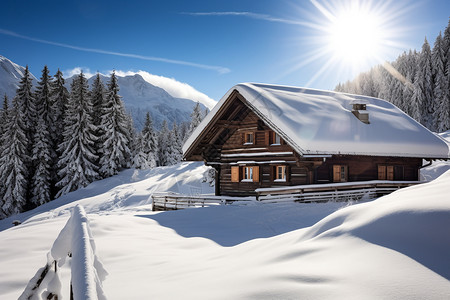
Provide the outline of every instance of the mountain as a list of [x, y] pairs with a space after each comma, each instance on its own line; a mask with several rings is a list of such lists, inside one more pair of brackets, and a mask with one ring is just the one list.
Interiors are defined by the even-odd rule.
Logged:
[[[145, 116], [148, 110], [152, 118], [154, 127], [158, 130], [165, 119], [171, 129], [173, 122], [179, 124], [190, 121], [190, 115], [193, 109], [196, 104], [196, 100], [173, 97], [167, 91], [148, 82], [139, 74], [127, 76], [117, 76], [120, 89], [119, 94], [121, 96], [127, 110], [132, 115], [136, 129], [141, 130], [145, 121]], [[11, 99], [14, 97], [25, 68], [0, 55], [0, 98], [5, 94]], [[69, 90], [73, 78], [66, 78], [66, 86]], [[109, 81], [109, 77], [101, 75], [104, 85]], [[92, 76], [88, 81], [91, 87], [94, 78]], [[207, 110], [204, 105], [200, 104], [203, 110]], [[36, 85], [37, 81], [33, 75], [34, 80], [33, 84]]]
[[[15, 95], [20, 80], [23, 76], [25, 69], [26, 68], [14, 63], [8, 59], [0, 55], [0, 97], [2, 97], [6, 94], [11, 100]], [[37, 81], [33, 75], [34, 82]]]
[[[177, 98], [172, 96], [162, 88], [155, 86], [144, 80], [141, 75], [136, 74], [129, 76], [117, 76], [120, 89], [119, 94], [121, 96], [127, 110], [132, 115], [136, 128], [139, 130], [144, 126], [146, 112], [150, 112], [154, 127], [159, 129], [163, 121], [166, 120], [171, 128], [174, 121], [178, 124], [190, 121], [190, 117], [196, 102], [190, 99]], [[106, 87], [109, 80], [108, 76], [101, 75], [101, 78]], [[73, 77], [66, 79], [66, 86], [69, 90]], [[87, 80], [91, 88], [95, 76], [92, 76]], [[204, 111], [206, 108], [202, 103], [200, 105]]]

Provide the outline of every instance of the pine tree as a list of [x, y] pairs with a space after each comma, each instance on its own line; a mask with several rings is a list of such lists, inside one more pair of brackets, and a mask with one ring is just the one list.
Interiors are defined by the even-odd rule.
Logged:
[[197, 102], [190, 116], [191, 118], [189, 129], [186, 135], [186, 139], [188, 139], [195, 129], [200, 123], [202, 121], [203, 115], [199, 102]]
[[17, 100], [19, 109], [22, 116], [25, 128], [27, 140], [27, 155], [31, 152], [32, 141], [34, 134], [35, 122], [36, 118], [36, 114], [34, 102], [34, 96], [32, 90], [32, 76], [29, 70], [27, 65], [24, 74], [19, 84], [19, 87], [16, 93]]
[[157, 158], [158, 144], [156, 136], [153, 127], [149, 111], [147, 112], [144, 127], [142, 131], [137, 140], [137, 146], [134, 157], [133, 161], [133, 165], [135, 168], [146, 169], [153, 168], [157, 166]]
[[433, 115], [433, 129], [439, 132], [446, 130], [444, 125], [449, 118], [449, 109], [448, 105], [449, 101], [449, 91], [447, 87], [445, 72], [444, 59], [444, 55], [442, 47], [442, 36], [440, 32], [434, 44], [432, 54], [433, 76], [434, 80], [433, 99], [434, 114]]
[[[9, 116], [10, 112], [9, 107], [9, 101], [7, 96], [5, 93], [4, 98], [3, 105], [0, 111], [0, 163], [3, 163], [3, 159], [4, 147], [7, 145], [5, 141], [8, 128], [9, 124]], [[0, 220], [6, 217], [7, 217], [7, 215], [3, 210], [2, 208], [4, 203], [2, 195], [4, 194], [5, 189], [4, 182], [0, 181], [0, 216]], [[0, 180], [1, 180], [2, 180], [1, 175], [0, 173]]]
[[3, 137], [7, 129], [8, 118], [9, 114], [9, 101], [7, 96], [5, 93], [4, 98], [3, 105], [0, 111], [0, 155], [1, 155], [4, 144]]
[[172, 130], [173, 140], [173, 154], [174, 164], [181, 162], [183, 153], [182, 150], [182, 141], [180, 133], [177, 125], [176, 122], [174, 122]]
[[158, 152], [159, 166], [164, 166], [168, 165], [168, 157], [167, 159], [168, 148], [170, 144], [169, 134], [170, 130], [168, 128], [167, 122], [165, 119], [162, 124], [161, 129], [158, 136]]
[[[105, 133], [102, 130], [101, 126], [102, 118], [101, 120], [102, 114], [102, 110], [105, 105], [105, 93], [106, 95], [105, 87], [102, 81], [99, 73], [97, 73], [93, 82], [90, 94], [92, 105], [93, 103], [92, 118], [94, 126], [96, 126], [97, 130], [95, 133], [96, 137], [104, 136]], [[96, 155], [101, 157], [102, 153], [102, 147], [103, 149], [102, 140], [98, 139], [94, 147]]]
[[88, 95], [88, 84], [83, 72], [72, 81], [69, 103], [65, 115], [65, 120], [63, 136], [64, 139], [59, 148], [62, 153], [58, 163], [60, 170], [58, 173], [61, 179], [56, 185], [61, 188], [57, 195], [57, 197], [87, 185], [98, 177], [98, 168], [95, 164], [97, 157], [94, 153], [94, 144], [96, 140], [94, 133], [96, 129], [91, 118], [92, 108], [92, 104]]
[[0, 181], [3, 185], [0, 191], [1, 207], [2, 214], [9, 216], [21, 212], [27, 203], [28, 191], [28, 180], [29, 176], [28, 169], [30, 159], [27, 153], [28, 142], [27, 137], [27, 127], [25, 123], [26, 118], [20, 105], [23, 101], [16, 96], [13, 100], [13, 107], [10, 113], [10, 118], [8, 118], [7, 129], [4, 135], [5, 146], [1, 155], [0, 168]]
[[[54, 76], [54, 81], [52, 82], [51, 97], [51, 106], [52, 125], [50, 129], [51, 136], [56, 149], [63, 141], [64, 115], [65, 112], [68, 107], [69, 98], [69, 94], [65, 86], [65, 81], [63, 77], [63, 73], [58, 69], [57, 73]], [[58, 155], [62, 155], [59, 152]]]
[[103, 134], [100, 138], [100, 140], [103, 144], [102, 153], [100, 160], [100, 174], [104, 177], [108, 177], [117, 174], [121, 168], [128, 166], [131, 155], [129, 144], [130, 144], [127, 119], [123, 104], [118, 94], [119, 88], [116, 75], [113, 71], [110, 81], [109, 80], [105, 104], [102, 109], [101, 129]]
[[37, 86], [35, 95], [36, 113], [36, 129], [34, 135], [32, 150], [32, 159], [34, 167], [33, 169], [34, 173], [31, 182], [31, 202], [36, 206], [41, 205], [51, 200], [52, 184], [52, 180], [55, 176], [51, 173], [57, 168], [53, 165], [56, 155], [50, 133], [52, 124], [51, 105], [51, 89], [52, 79], [46, 65], [42, 72], [42, 76]]

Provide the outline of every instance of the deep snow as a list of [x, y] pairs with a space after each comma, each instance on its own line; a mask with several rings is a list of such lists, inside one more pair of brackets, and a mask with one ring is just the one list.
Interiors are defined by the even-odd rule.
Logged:
[[[167, 191], [196, 194], [213, 192], [213, 188], [201, 181], [207, 168], [200, 163], [183, 163], [178, 165], [146, 171], [127, 170], [116, 176], [95, 183], [27, 213], [0, 221], [0, 299], [17, 299], [31, 278], [47, 261], [47, 254], [68, 220], [70, 209], [81, 203], [87, 212], [98, 255], [109, 275], [103, 281], [103, 288], [108, 299], [447, 299], [450, 294], [450, 230], [450, 171], [432, 182], [401, 190], [372, 202], [350, 205], [343, 203], [303, 204], [294, 203], [274, 204], [255, 204], [244, 206], [220, 206], [164, 212], [151, 212], [149, 196], [152, 192]], [[68, 285], [70, 270], [63, 268], [60, 275], [64, 299], [68, 299]], [[24, 222], [16, 227], [10, 227], [14, 218]]]

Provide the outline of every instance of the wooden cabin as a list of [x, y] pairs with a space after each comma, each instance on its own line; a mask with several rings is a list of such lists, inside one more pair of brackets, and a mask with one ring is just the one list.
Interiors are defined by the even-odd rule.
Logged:
[[419, 181], [419, 172], [424, 160], [449, 159], [449, 150], [447, 144], [441, 139], [416, 122], [392, 104], [376, 98], [301, 88], [247, 83], [238, 85], [229, 90], [188, 139], [183, 148], [184, 160], [201, 160], [216, 169], [216, 195], [247, 196], [255, 195], [255, 189], [264, 188], [327, 183], [377, 180], [400, 181]]

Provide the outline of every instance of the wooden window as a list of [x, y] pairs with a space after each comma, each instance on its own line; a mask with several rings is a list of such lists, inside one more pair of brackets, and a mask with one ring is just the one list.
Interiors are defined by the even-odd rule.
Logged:
[[270, 144], [273, 145], [281, 145], [281, 138], [277, 133], [272, 131], [271, 133]]
[[243, 177], [242, 181], [251, 182], [259, 182], [259, 167], [257, 166], [247, 166], [243, 167]]
[[347, 182], [348, 180], [348, 167], [345, 165], [333, 165], [333, 182]]
[[403, 178], [403, 167], [401, 166], [383, 165], [379, 165], [378, 168], [378, 179], [381, 180], [387, 180], [391, 181], [396, 180], [402, 180]]
[[244, 133], [244, 144], [254, 144], [254, 133], [252, 132], [248, 132]]
[[279, 145], [284, 144], [282, 139], [281, 139], [280, 135], [275, 132], [271, 131], [270, 132], [269, 144], [272, 145]]
[[286, 180], [286, 166], [276, 166], [275, 169], [275, 181], [281, 181], [285, 182]]
[[394, 167], [392, 166], [387, 166], [386, 168], [386, 172], [387, 174], [386, 179], [392, 181], [394, 180]]
[[239, 176], [240, 174], [239, 170], [240, 170], [239, 166], [232, 166], [231, 169], [231, 182], [239, 182], [240, 176]]
[[378, 180], [386, 180], [386, 166], [384, 165], [379, 165], [378, 168]]

